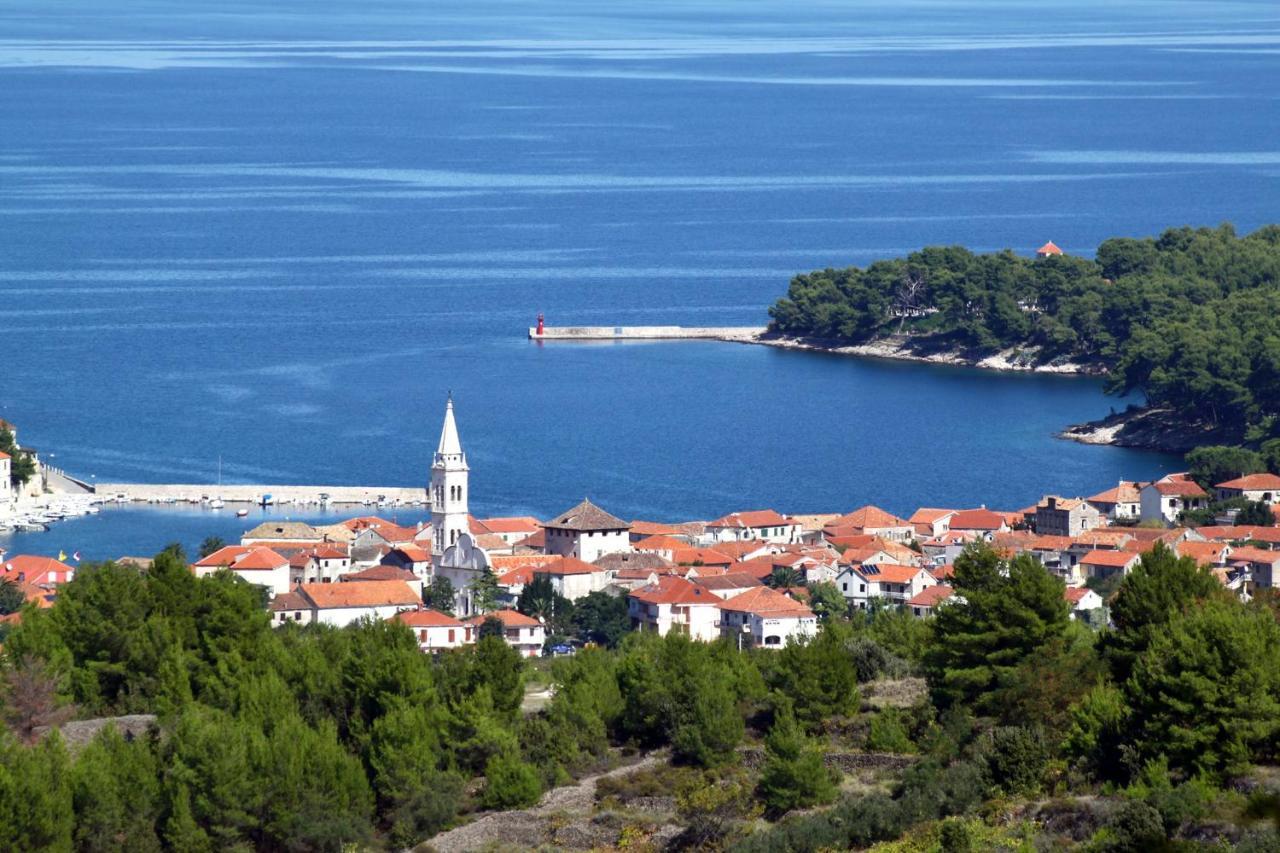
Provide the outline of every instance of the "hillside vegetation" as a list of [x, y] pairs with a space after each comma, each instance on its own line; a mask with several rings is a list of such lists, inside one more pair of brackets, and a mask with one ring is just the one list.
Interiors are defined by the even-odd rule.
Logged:
[[921, 350], [952, 350], [975, 356], [1024, 347], [1037, 362], [1074, 361], [1106, 369], [1109, 393], [1143, 392], [1151, 406], [1169, 409], [1183, 423], [1221, 428], [1239, 440], [1259, 442], [1280, 432], [1280, 226], [1269, 225], [1241, 238], [1229, 224], [1215, 229], [1172, 228], [1155, 239], [1110, 238], [1099, 246], [1095, 259], [1067, 256], [1027, 259], [1007, 251], [977, 255], [961, 247], [929, 247], [900, 259], [880, 261], [863, 268], [828, 269], [795, 276], [786, 295], [770, 309], [771, 329], [778, 334], [851, 344], [903, 333]]
[[[1280, 630], [1270, 589], [1247, 605], [1232, 597], [1209, 571], [1158, 547], [1124, 578], [1110, 608], [1113, 627], [1096, 632], [1070, 617], [1061, 582], [1026, 555], [1007, 561], [988, 546], [976, 546], [955, 561], [955, 599], [927, 620], [888, 606], [828, 615], [814, 641], [776, 651], [739, 651], [729, 642], [696, 643], [678, 634], [629, 633], [612, 649], [586, 649], [553, 665], [554, 698], [537, 714], [519, 711], [529, 664], [495, 636], [433, 658], [397, 623], [271, 628], [257, 589], [227, 573], [196, 580], [176, 552], [162, 553], [148, 573], [109, 563], [82, 569], [49, 609], [27, 608], [0, 655], [0, 850], [320, 851], [406, 849], [487, 810], [513, 826], [500, 849], [537, 847], [514, 833], [539, 817], [528, 810], [546, 789], [610, 763], [619, 749], [651, 752], [630, 774], [598, 780], [594, 813], [573, 825], [551, 813], [540, 825], [561, 849], [804, 851], [856, 849], [894, 841], [893, 850], [1280, 850], [1280, 837], [1264, 819], [1280, 815], [1274, 769], [1280, 742]], [[70, 716], [155, 715], [149, 731], [100, 727], [87, 741], [56, 730]], [[880, 697], [880, 685], [922, 675], [926, 688]], [[552, 800], [590, 810], [590, 787]]]

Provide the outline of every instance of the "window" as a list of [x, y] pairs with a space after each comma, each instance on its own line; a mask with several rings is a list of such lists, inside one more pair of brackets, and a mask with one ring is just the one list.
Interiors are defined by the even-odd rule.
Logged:
[[866, 585], [864, 584], [859, 584], [859, 592], [865, 592], [866, 590]]
[[449, 628], [447, 634], [448, 642], [452, 644], [455, 642], [455, 629]]

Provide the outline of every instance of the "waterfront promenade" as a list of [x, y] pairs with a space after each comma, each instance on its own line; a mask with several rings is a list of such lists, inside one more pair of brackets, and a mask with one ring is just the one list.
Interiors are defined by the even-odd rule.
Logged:
[[275, 504], [320, 504], [324, 494], [329, 505], [366, 505], [389, 504], [396, 505], [427, 504], [426, 487], [309, 485], [217, 484], [156, 484], [99, 482], [94, 486], [94, 493], [104, 499], [116, 499], [129, 502], [164, 503], [200, 503], [204, 499], [219, 498], [229, 504], [259, 504], [264, 495], [270, 495]]

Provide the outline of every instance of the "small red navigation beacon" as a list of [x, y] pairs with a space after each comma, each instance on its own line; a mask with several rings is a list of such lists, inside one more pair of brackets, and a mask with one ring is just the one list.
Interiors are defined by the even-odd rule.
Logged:
[[540, 312], [537, 318], [537, 335], [540, 337], [544, 334], [544, 315]]

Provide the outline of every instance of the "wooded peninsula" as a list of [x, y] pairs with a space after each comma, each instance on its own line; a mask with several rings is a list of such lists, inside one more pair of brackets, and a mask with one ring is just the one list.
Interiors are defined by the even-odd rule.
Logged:
[[[1108, 394], [1143, 393], [1148, 409], [1129, 413], [1129, 422], [1156, 411], [1162, 426], [1141, 439], [1116, 442], [1184, 451], [1200, 444], [1263, 444], [1280, 436], [1280, 226], [1271, 224], [1241, 238], [1230, 224], [1216, 228], [1175, 228], [1153, 239], [1114, 238], [1101, 243], [1094, 259], [1059, 254], [1027, 259], [1008, 250], [980, 255], [961, 247], [927, 247], [904, 258], [878, 261], [864, 268], [825, 269], [795, 276], [786, 295], [770, 309], [772, 335], [798, 338], [831, 348], [897, 338], [914, 354], [953, 353], [970, 362], [1005, 351], [1034, 366], [1073, 365], [1106, 375]], [[1121, 437], [1129, 425], [1117, 422]]]

